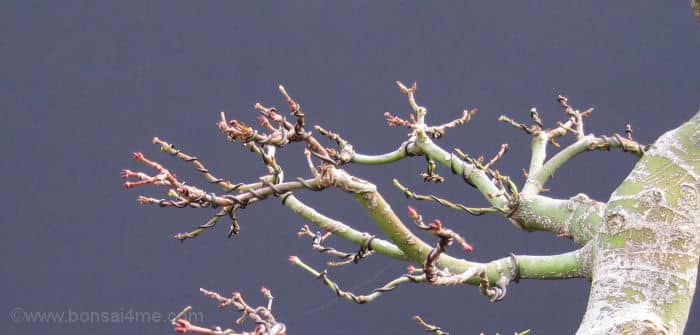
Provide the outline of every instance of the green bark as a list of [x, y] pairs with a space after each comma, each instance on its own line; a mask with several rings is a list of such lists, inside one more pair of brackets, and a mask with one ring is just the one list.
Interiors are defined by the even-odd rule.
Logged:
[[592, 271], [592, 285], [587, 311], [577, 334], [682, 334], [687, 321], [695, 289], [700, 247], [700, 112], [689, 121], [678, 128], [661, 136], [612, 195], [606, 209], [603, 226], [595, 238], [594, 259]]

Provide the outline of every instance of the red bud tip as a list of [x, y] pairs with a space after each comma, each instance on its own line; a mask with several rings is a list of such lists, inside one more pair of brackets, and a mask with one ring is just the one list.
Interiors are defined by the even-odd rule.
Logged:
[[183, 319], [179, 319], [175, 321], [176, 325], [174, 330], [178, 333], [186, 333], [190, 331], [191, 329], [191, 325], [188, 320]]
[[125, 182], [124, 185], [125, 188], [128, 189], [132, 188], [133, 186], [131, 182]]
[[132, 156], [134, 160], [140, 161], [141, 160], [145, 157], [144, 156], [141, 152], [134, 152]]
[[417, 321], [421, 318], [417, 315], [413, 315], [415, 316], [412, 316], [412, 319]]
[[434, 229], [441, 229], [442, 227], [441, 221], [439, 219], [435, 219], [430, 225], [431, 228]]
[[161, 140], [157, 137], [154, 137], [152, 141], [153, 144], [160, 144]]
[[293, 264], [296, 264], [299, 260], [300, 259], [296, 256], [289, 256], [289, 262]]
[[407, 207], [409, 216], [414, 219], [418, 218], [419, 214], [418, 213], [413, 207], [409, 206]]
[[409, 273], [413, 273], [416, 272], [416, 268], [412, 265], [410, 265], [406, 267], [406, 271]]
[[463, 249], [467, 252], [471, 252], [473, 251], [473, 247], [470, 244], [466, 243], [463, 245]]

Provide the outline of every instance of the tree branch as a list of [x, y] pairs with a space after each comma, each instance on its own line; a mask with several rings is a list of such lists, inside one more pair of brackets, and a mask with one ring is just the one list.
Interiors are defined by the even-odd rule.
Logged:
[[292, 194], [282, 195], [283, 204], [302, 217], [322, 229], [333, 233], [333, 234], [359, 245], [366, 243], [368, 248], [389, 257], [401, 260], [408, 260], [408, 258], [401, 249], [392, 243], [379, 238], [374, 238], [367, 244], [367, 238], [368, 234], [358, 231], [347, 225], [322, 214], [300, 201]]
[[[612, 148], [621, 148], [625, 151], [631, 152], [638, 156], [643, 155], [645, 147], [638, 144], [632, 140], [623, 138], [618, 135], [611, 137], [597, 137], [593, 135], [586, 135], [556, 154], [543, 165], [536, 169], [532, 169], [532, 164], [525, 184], [522, 189], [522, 193], [531, 194], [536, 194], [542, 191], [547, 180], [553, 176], [555, 172], [571, 159], [586, 151], [595, 150], [609, 150]], [[533, 139], [533, 151], [536, 147]]]
[[413, 140], [408, 140], [401, 144], [401, 146], [395, 150], [384, 154], [374, 155], [370, 155], [355, 153], [351, 160], [352, 163], [369, 165], [378, 165], [392, 163], [407, 157], [419, 155], [421, 154]]
[[594, 237], [603, 221], [606, 207], [604, 203], [590, 199], [584, 194], [579, 194], [567, 200], [559, 199], [538, 195], [521, 194], [518, 207], [509, 219], [517, 226], [528, 231], [546, 231], [551, 232], [558, 236], [572, 238], [578, 245], [584, 245]]

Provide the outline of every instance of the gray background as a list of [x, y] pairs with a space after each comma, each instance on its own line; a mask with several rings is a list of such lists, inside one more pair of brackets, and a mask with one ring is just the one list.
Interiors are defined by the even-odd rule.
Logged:
[[[3, 180], [0, 233], [2, 312], [0, 330], [8, 334], [88, 334], [147, 334], [172, 332], [167, 322], [80, 322], [69, 324], [12, 321], [10, 314], [16, 307], [28, 312], [142, 312], [167, 314], [190, 304], [205, 315], [204, 325], [232, 326], [234, 311], [220, 311], [197, 291], [200, 286], [226, 293], [237, 289], [253, 304], [264, 303], [258, 288], [265, 284], [275, 295], [274, 311], [293, 334], [419, 334], [423, 332], [409, 317], [416, 313], [456, 334], [504, 333], [531, 328], [535, 334], [573, 334], [585, 308], [589, 284], [582, 280], [544, 282], [527, 281], [511, 286], [504, 302], [491, 304], [472, 287], [444, 288], [405, 286], [373, 303], [361, 306], [340, 300], [308, 274], [288, 264], [287, 256], [295, 254], [320, 269], [326, 259], [294, 234], [305, 222], [272, 199], [241, 212], [242, 232], [228, 241], [226, 223], [182, 244], [170, 239], [174, 233], [190, 230], [213, 215], [212, 209], [163, 209], [135, 204], [137, 194], [164, 196], [162, 189], [123, 190], [119, 169], [148, 170], [130, 159], [131, 151], [143, 151], [195, 185], [207, 185], [190, 166], [158, 151], [149, 141], [156, 135], [197, 156], [217, 175], [237, 181], [252, 181], [265, 172], [258, 159], [237, 144], [228, 144], [215, 127], [219, 112], [255, 124], [254, 102], [285, 107], [275, 87], [282, 82], [302, 104], [309, 121], [341, 132], [362, 153], [378, 153], [395, 148], [405, 137], [405, 130], [385, 127], [384, 111], [406, 116], [409, 110], [393, 81], [419, 81], [418, 101], [430, 108], [429, 120], [442, 123], [459, 115], [464, 108], [478, 107], [480, 112], [470, 125], [449, 132], [440, 144], [489, 157], [506, 141], [512, 149], [498, 166], [521, 183], [521, 169], [528, 164], [529, 138], [495, 119], [502, 113], [526, 122], [529, 108], [536, 105], [548, 126], [564, 117], [554, 97], [565, 93], [576, 108], [596, 107], [586, 129], [601, 134], [620, 132], [631, 121], [637, 140], [648, 142], [692, 116], [698, 108], [700, 29], [685, 1], [612, 1], [444, 2], [428, 5], [405, 1], [328, 3], [311, 1], [278, 3], [175, 1], [77, 2], [5, 1], [0, 6], [0, 169]], [[437, 218], [461, 233], [477, 248], [469, 259], [483, 261], [514, 253], [551, 254], [575, 249], [571, 242], [541, 233], [530, 234], [516, 230], [500, 216], [474, 218], [429, 204], [406, 200], [390, 183], [393, 176], [418, 191], [434, 193], [477, 206], [486, 203], [475, 191], [440, 167], [449, 183], [425, 186], [417, 175], [424, 170], [424, 159], [417, 158], [382, 167], [350, 166], [349, 171], [375, 182], [405, 219], [404, 206], [412, 203], [428, 218]], [[552, 196], [568, 197], [582, 191], [603, 201], [633, 166], [635, 157], [617, 152], [594, 152], [573, 159], [549, 184]], [[344, 288], [364, 293], [403, 273], [405, 264], [375, 256], [358, 265], [331, 271]], [[378, 232], [375, 226], [348, 195], [332, 190], [316, 194], [299, 191], [298, 196], [322, 211], [365, 231]], [[280, 156], [288, 177], [307, 176], [300, 145], [288, 146]], [[700, 333], [696, 302], [686, 334]], [[355, 251], [355, 247], [335, 238], [333, 246]]]

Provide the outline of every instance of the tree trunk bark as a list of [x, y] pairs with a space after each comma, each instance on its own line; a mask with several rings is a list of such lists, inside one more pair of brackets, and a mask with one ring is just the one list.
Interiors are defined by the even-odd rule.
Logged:
[[681, 126], [662, 135], [637, 164], [632, 172], [615, 191], [609, 200], [602, 229], [591, 242], [594, 247], [594, 257], [592, 273], [592, 284], [587, 309], [577, 334], [683, 334], [695, 291], [700, 245], [700, 111], [690, 120]]

